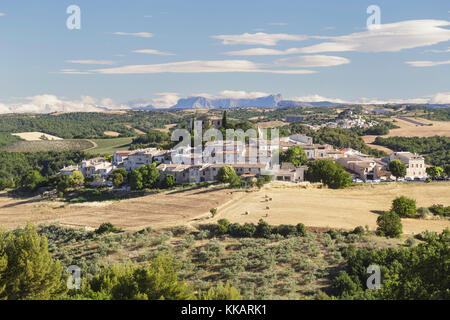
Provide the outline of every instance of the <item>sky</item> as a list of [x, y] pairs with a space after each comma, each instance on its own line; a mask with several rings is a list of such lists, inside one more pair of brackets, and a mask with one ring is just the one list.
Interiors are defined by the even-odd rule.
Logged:
[[[171, 107], [180, 98], [198, 95], [209, 97], [254, 97], [281, 93], [285, 99], [304, 101], [379, 102], [450, 103], [450, 4], [449, 0], [421, 1], [410, 0], [382, 1], [348, 0], [344, 1], [256, 0], [229, 0], [225, 1], [203, 0], [126, 1], [50, 0], [31, 1], [17, 0], [1, 0], [0, 8], [0, 112], [43, 112], [61, 109], [68, 111], [90, 111], [100, 105], [116, 107], [151, 104], [157, 107]], [[377, 10], [367, 11], [372, 4], [379, 8], [379, 21], [375, 17]], [[74, 5], [79, 8], [79, 19], [75, 11], [67, 9]]]

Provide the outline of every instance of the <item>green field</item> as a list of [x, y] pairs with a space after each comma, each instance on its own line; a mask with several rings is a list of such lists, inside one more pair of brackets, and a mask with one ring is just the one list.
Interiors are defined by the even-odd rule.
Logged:
[[31, 141], [20, 141], [7, 146], [1, 150], [12, 152], [29, 152], [52, 151], [73, 151], [84, 150], [95, 147], [91, 141], [87, 140], [80, 140], [53, 140]]
[[122, 138], [100, 139], [94, 139], [90, 140], [97, 144], [97, 147], [91, 149], [87, 151], [88, 153], [95, 154], [106, 154], [111, 155], [115, 152], [113, 151], [122, 150], [128, 150], [131, 143], [133, 139], [133, 137], [120, 137]]

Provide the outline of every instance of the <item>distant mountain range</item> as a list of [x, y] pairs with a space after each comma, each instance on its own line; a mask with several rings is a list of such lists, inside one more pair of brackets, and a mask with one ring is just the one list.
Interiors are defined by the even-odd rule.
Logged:
[[[209, 98], [201, 96], [195, 96], [181, 99], [173, 106], [167, 109], [226, 109], [244, 107], [273, 108], [282, 107], [307, 107], [330, 106], [336, 106], [342, 104], [327, 101], [313, 102], [304, 102], [285, 100], [284, 101], [281, 94], [272, 94], [264, 97], [240, 99], [238, 98]], [[149, 110], [160, 110], [160, 108], [156, 108], [151, 105], [134, 108], [132, 109]]]
[[[339, 103], [327, 101], [323, 101], [309, 102], [305, 101], [283, 100], [282, 94], [272, 94], [264, 97], [240, 99], [238, 98], [209, 98], [201, 96], [196, 96], [179, 99], [177, 103], [173, 106], [163, 110], [186, 109], [227, 109], [243, 107], [270, 108], [287, 107], [328, 107], [333, 106], [352, 105], [348, 103]], [[448, 108], [450, 105], [446, 104], [420, 104], [427, 107], [434, 108]], [[146, 110], [161, 110], [161, 108], [157, 108], [151, 105], [146, 106], [135, 107], [131, 109]], [[399, 105], [404, 105], [407, 103], [402, 103]]]

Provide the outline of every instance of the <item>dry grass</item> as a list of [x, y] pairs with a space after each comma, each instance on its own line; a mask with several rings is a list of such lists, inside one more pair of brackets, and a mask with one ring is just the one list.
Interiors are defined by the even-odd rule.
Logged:
[[185, 191], [175, 191], [145, 196], [138, 198], [112, 202], [95, 202], [69, 205], [63, 202], [49, 201], [43, 200], [39, 197], [25, 200], [9, 198], [5, 193], [0, 193], [0, 225], [9, 229], [25, 225], [28, 221], [38, 224], [49, 222], [59, 222], [63, 225], [95, 228], [104, 222], [111, 222], [116, 226], [130, 230], [141, 229], [148, 226], [157, 227], [164, 227], [187, 224], [200, 215], [208, 213], [210, 209], [219, 206], [232, 198], [228, 189], [203, 188]]
[[20, 141], [2, 149], [11, 152], [29, 152], [52, 151], [60, 151], [81, 150], [85, 150], [90, 149], [95, 147], [95, 145], [92, 141], [88, 140], [67, 140], [49, 140], [27, 141]]
[[[371, 186], [358, 186], [343, 190], [317, 189], [307, 189], [296, 186], [274, 183], [259, 191], [252, 192], [234, 191], [227, 189], [205, 188], [182, 191], [173, 191], [116, 202], [97, 202], [69, 205], [63, 202], [49, 201], [38, 198], [21, 200], [10, 198], [4, 193], [0, 193], [0, 225], [9, 229], [25, 225], [28, 221], [38, 224], [58, 221], [63, 225], [95, 228], [105, 221], [127, 230], [137, 230], [149, 226], [159, 228], [212, 222], [225, 217], [233, 222], [257, 222], [262, 218], [272, 225], [304, 223], [308, 227], [322, 228], [353, 229], [357, 226], [368, 225], [371, 230], [376, 230], [376, 220], [380, 211], [389, 210], [392, 201], [396, 196], [405, 195], [416, 199], [418, 206], [430, 206], [434, 204], [450, 205], [449, 182], [441, 183], [394, 183]], [[405, 234], [419, 233], [426, 230], [441, 232], [446, 227], [450, 228], [450, 221], [446, 219], [439, 220], [403, 219], [403, 230]], [[208, 217], [210, 208], [218, 208], [218, 215], [213, 219]], [[264, 195], [271, 197], [273, 201], [265, 202]], [[247, 210], [250, 214], [244, 215]]]
[[44, 135], [48, 140], [63, 140], [62, 138], [51, 135], [45, 133], [39, 132], [24, 132], [22, 133], [15, 133], [11, 134], [17, 136], [26, 141], [42, 141], [41, 137]]
[[[450, 137], [450, 122], [446, 121], [432, 121], [424, 119], [418, 118], [410, 118], [413, 120], [426, 124], [432, 124], [432, 126], [419, 126], [409, 122], [396, 118], [396, 122], [394, 124], [400, 127], [396, 129], [391, 129], [388, 135], [380, 136], [383, 137], [391, 137], [395, 136], [406, 137], [420, 137], [443, 136]], [[371, 145], [370, 144], [374, 142], [377, 136], [369, 135], [363, 137], [364, 141], [368, 144], [372, 147], [381, 150], [379, 146]], [[387, 152], [393, 152], [388, 150], [383, 150]]]
[[104, 134], [108, 136], [116, 137], [120, 136], [120, 133], [112, 131], [105, 131]]
[[[371, 230], [376, 230], [376, 220], [380, 211], [388, 210], [393, 199], [397, 196], [404, 195], [416, 199], [418, 206], [430, 206], [438, 203], [450, 206], [449, 182], [446, 183], [404, 183], [400, 184], [394, 183], [370, 186], [358, 186], [343, 190], [317, 189], [307, 189], [274, 184], [260, 191], [247, 194], [244, 198], [230, 202], [218, 210], [218, 214], [215, 219], [226, 218], [233, 222], [252, 222], [257, 223], [260, 218], [273, 225], [284, 224], [296, 224], [300, 222], [311, 227], [324, 227], [348, 229], [368, 225]], [[403, 219], [403, 229], [405, 234], [419, 233], [425, 230], [438, 231], [450, 226], [450, 220], [433, 220]], [[273, 199], [273, 201], [265, 202], [265, 195]], [[245, 216], [246, 211], [251, 213]], [[269, 206], [269, 211], [265, 208]]]

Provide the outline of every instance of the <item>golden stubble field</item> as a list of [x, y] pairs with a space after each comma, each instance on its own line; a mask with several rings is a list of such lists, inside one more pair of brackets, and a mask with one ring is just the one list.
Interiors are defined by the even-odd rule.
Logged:
[[[404, 195], [416, 199], [418, 207], [439, 204], [450, 205], [450, 181], [440, 183], [394, 183], [370, 186], [358, 186], [342, 190], [320, 189], [307, 189], [275, 183], [257, 192], [247, 194], [244, 198], [230, 202], [219, 209], [218, 215], [214, 220], [226, 218], [233, 222], [243, 223], [248, 222], [257, 223], [260, 218], [273, 225], [302, 223], [310, 227], [348, 229], [368, 225], [371, 230], [376, 230], [376, 221], [380, 211], [387, 210], [391, 207], [392, 200], [397, 196]], [[408, 234], [417, 233], [427, 230], [440, 232], [447, 227], [450, 228], [450, 223], [448, 219], [435, 220], [413, 219], [402, 219], [404, 233]], [[271, 197], [273, 201], [265, 202], [265, 196]]]
[[[24, 225], [29, 221], [36, 224], [56, 222], [67, 226], [97, 228], [102, 222], [109, 222], [126, 230], [138, 230], [146, 227], [161, 228], [199, 223], [210, 223], [225, 217], [232, 222], [258, 222], [261, 218], [274, 225], [303, 223], [309, 227], [347, 229], [368, 225], [371, 230], [376, 230], [376, 221], [380, 211], [389, 209], [392, 201], [396, 196], [403, 195], [416, 199], [418, 207], [439, 204], [450, 205], [450, 181], [439, 183], [394, 183], [371, 186], [359, 186], [341, 190], [302, 188], [296, 185], [273, 183], [260, 191], [248, 192], [214, 188], [174, 191], [114, 202], [97, 202], [69, 205], [63, 202], [43, 200], [38, 197], [31, 199], [11, 199], [4, 192], [0, 194], [0, 226], [10, 229]], [[446, 227], [450, 228], [450, 221], [446, 219], [437, 220], [403, 219], [404, 233], [408, 234], [417, 233], [427, 230], [440, 232]], [[210, 208], [218, 208], [218, 214], [214, 219], [210, 218]], [[273, 200], [265, 202], [265, 194]]]
[[[396, 122], [394, 124], [400, 127], [396, 129], [391, 129], [388, 135], [380, 136], [383, 137], [391, 137], [395, 136], [404, 137], [422, 137], [443, 136], [450, 137], [450, 122], [446, 121], [432, 121], [420, 118], [410, 118], [413, 120], [426, 124], [432, 124], [432, 126], [419, 126], [410, 122], [395, 118]], [[372, 144], [375, 140], [377, 136], [368, 135], [362, 137], [365, 142], [371, 147], [377, 149], [382, 150], [389, 153], [393, 153], [390, 149]]]
[[68, 204], [63, 202], [43, 200], [39, 197], [28, 199], [15, 199], [8, 197], [5, 192], [0, 193], [0, 226], [9, 229], [25, 225], [28, 221], [36, 224], [58, 222], [62, 225], [93, 228], [97, 228], [102, 222], [109, 222], [126, 230], [135, 230], [150, 226], [157, 228], [187, 224], [201, 214], [207, 213], [212, 208], [219, 206], [232, 198], [231, 191], [227, 189], [204, 188], [185, 191], [174, 191], [144, 196], [137, 198], [118, 201], [94, 202], [79, 204]]

